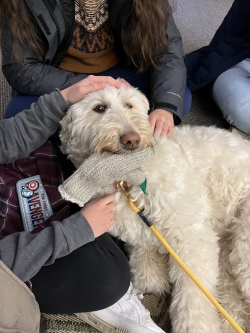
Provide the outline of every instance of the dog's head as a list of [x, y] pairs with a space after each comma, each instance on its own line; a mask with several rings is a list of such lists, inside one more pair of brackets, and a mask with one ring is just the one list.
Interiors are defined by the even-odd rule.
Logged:
[[123, 153], [137, 149], [142, 149], [146, 147], [153, 147], [154, 143], [151, 129], [148, 120], [148, 112], [149, 106], [147, 98], [139, 91], [135, 88], [122, 86], [119, 90], [109, 85], [103, 90], [88, 94], [83, 100], [70, 107], [66, 115], [61, 122], [62, 129], [60, 135], [62, 144], [61, 149], [72, 161], [77, 168], [90, 154], [95, 153], [101, 154], [105, 151], [115, 153]]

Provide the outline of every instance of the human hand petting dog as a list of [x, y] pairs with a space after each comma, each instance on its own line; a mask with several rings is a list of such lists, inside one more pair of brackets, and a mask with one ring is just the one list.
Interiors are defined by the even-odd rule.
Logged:
[[150, 125], [153, 131], [154, 135], [159, 137], [163, 136], [167, 136], [169, 138], [173, 135], [174, 129], [174, 122], [173, 115], [174, 114], [169, 111], [164, 110], [160, 109], [156, 109], [149, 114], [149, 119]]
[[115, 196], [113, 193], [102, 198], [95, 199], [84, 206], [79, 212], [86, 218], [92, 229], [94, 234], [95, 238], [98, 237], [109, 230], [114, 223], [114, 217], [115, 201], [114, 203]]
[[61, 93], [63, 97], [68, 104], [69, 106], [74, 104], [78, 102], [84, 98], [88, 93], [104, 89], [105, 88], [107, 84], [109, 84], [117, 88], [118, 90], [121, 86], [122, 82], [120, 82], [116, 80], [109, 76], [99, 76], [89, 75], [88, 77], [69, 87], [63, 90], [61, 90]]
[[146, 176], [138, 169], [149, 160], [151, 153], [151, 148], [144, 148], [144, 149], [125, 154], [114, 154], [106, 152], [100, 155], [96, 154], [93, 154], [83, 162], [81, 166], [74, 172], [72, 176], [67, 179], [58, 189], [64, 199], [75, 203], [82, 207], [96, 194], [97, 194], [100, 188], [108, 185], [112, 185], [114, 181], [119, 181], [123, 180], [128, 182], [129, 185], [138, 185], [144, 182]]

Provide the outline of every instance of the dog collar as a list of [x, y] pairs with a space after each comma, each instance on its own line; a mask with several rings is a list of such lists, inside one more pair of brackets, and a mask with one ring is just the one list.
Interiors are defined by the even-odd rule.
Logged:
[[[145, 179], [144, 182], [139, 185], [144, 194], [147, 195], [146, 189], [147, 187], [147, 179]], [[115, 190], [115, 191], [119, 189], [118, 188], [116, 182], [115, 183], [114, 181], [113, 186]], [[123, 184], [125, 189], [128, 190], [128, 187], [127, 182], [123, 182], [125, 183]]]
[[139, 185], [144, 194], [147, 195], [146, 189], [147, 185], [147, 179], [145, 178], [144, 182]]
[[[124, 181], [123, 184], [125, 190], [128, 190], [129, 189], [128, 185], [126, 181]], [[117, 182], [114, 182], [113, 185], [113, 187], [115, 190], [116, 191], [119, 189], [117, 185]]]

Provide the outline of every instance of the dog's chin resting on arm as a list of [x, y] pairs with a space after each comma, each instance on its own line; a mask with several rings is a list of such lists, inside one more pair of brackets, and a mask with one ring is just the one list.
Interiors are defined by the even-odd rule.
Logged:
[[[134, 88], [123, 87], [119, 90], [108, 85], [104, 90], [89, 94], [85, 99], [71, 107], [61, 123], [62, 128], [60, 136], [62, 143], [61, 149], [70, 158], [77, 168], [84, 165], [84, 160], [93, 154], [101, 156], [105, 152], [112, 154], [135, 154], [148, 147], [153, 151], [140, 168], [147, 180], [146, 196], [142, 191], [139, 185], [135, 185], [128, 180], [131, 195], [139, 204], [163, 236], [200, 281], [244, 330], [250, 333], [250, 159], [250, 143], [226, 131], [210, 127], [176, 127], [172, 139], [162, 138], [153, 138], [148, 119], [148, 102], [144, 95]], [[155, 236], [130, 207], [121, 193], [117, 190], [116, 197], [115, 222], [109, 232], [125, 242], [129, 252], [132, 280], [135, 287], [144, 292], [162, 293], [169, 292], [171, 287], [172, 299], [170, 311], [173, 333], [230, 333], [236, 332], [225, 319], [221, 318], [215, 308], [188, 276], [170, 256]], [[97, 197], [114, 192], [113, 181], [117, 180], [114, 175], [113, 180], [101, 187], [96, 187], [93, 196]]]

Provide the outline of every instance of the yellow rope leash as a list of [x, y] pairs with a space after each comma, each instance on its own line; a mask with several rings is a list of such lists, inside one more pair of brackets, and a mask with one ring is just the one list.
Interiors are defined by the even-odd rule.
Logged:
[[138, 208], [132, 200], [129, 192], [125, 189], [123, 185], [123, 181], [117, 183], [117, 185], [121, 190], [123, 194], [126, 198], [131, 209], [139, 215], [145, 223], [152, 231], [164, 246], [170, 254], [182, 268], [193, 281], [211, 302], [216, 308], [232, 326], [236, 331], [240, 333], [245, 333], [241, 328], [234, 320], [217, 301], [212, 295], [196, 277], [192, 272], [186, 265], [179, 257], [163, 237], [153, 224], [148, 219], [143, 213], [143, 208]]

